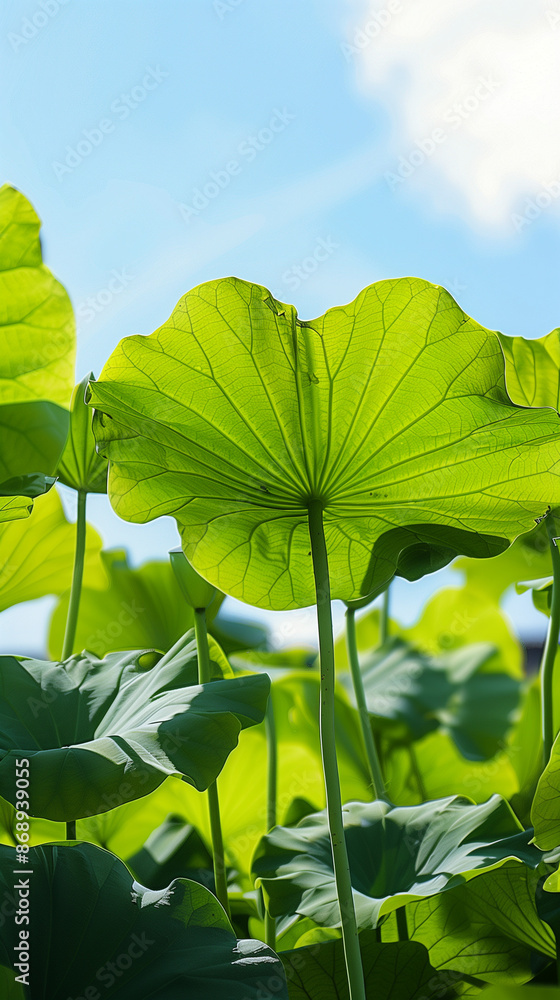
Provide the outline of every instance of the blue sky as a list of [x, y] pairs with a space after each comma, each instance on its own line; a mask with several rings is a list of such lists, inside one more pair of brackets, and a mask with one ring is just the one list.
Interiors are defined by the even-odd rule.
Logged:
[[[91, 369], [97, 374], [114, 346], [124, 335], [150, 333], [166, 319], [181, 294], [202, 281], [231, 273], [264, 284], [307, 319], [355, 296], [362, 287], [378, 279], [413, 274], [448, 287], [465, 310], [485, 325], [511, 335], [542, 336], [559, 323], [558, 280], [560, 165], [553, 93], [557, 91], [557, 0], [529, 5], [513, 0], [506, 15], [498, 1], [460, 0], [447, 11], [438, 0], [370, 2], [363, 0], [117, 0], [3, 0], [0, 35], [2, 84], [0, 92], [1, 177], [28, 195], [43, 220], [44, 259], [69, 291], [78, 317], [78, 379]], [[169, 518], [141, 527], [119, 522], [102, 498], [93, 498], [89, 514], [109, 545], [127, 545], [135, 562], [165, 554], [178, 538]], [[49, 600], [4, 614], [7, 638], [26, 622], [40, 642]], [[429, 591], [454, 576], [448, 571], [413, 587], [399, 583], [404, 619], [410, 620]], [[525, 630], [543, 629], [527, 598], [518, 611]], [[310, 623], [300, 615], [302, 635]]]

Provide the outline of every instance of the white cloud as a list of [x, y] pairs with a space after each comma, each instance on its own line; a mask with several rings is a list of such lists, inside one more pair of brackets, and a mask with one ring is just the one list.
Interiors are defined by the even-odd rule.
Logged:
[[[541, 204], [547, 203], [542, 187], [560, 177], [560, 0], [453, 0], [379, 0], [363, 3], [359, 18], [346, 27], [345, 58], [355, 62], [359, 84], [366, 93], [387, 106], [394, 127], [386, 167], [396, 175], [393, 188], [403, 187], [399, 171], [410, 174], [407, 182], [431, 197], [441, 209], [455, 210], [475, 224], [513, 230], [512, 213], [524, 212], [526, 199], [541, 194]], [[421, 165], [422, 144], [427, 151], [435, 129], [439, 140]], [[383, 16], [380, 11], [392, 8], [391, 16]], [[406, 163], [416, 168], [409, 172]]]

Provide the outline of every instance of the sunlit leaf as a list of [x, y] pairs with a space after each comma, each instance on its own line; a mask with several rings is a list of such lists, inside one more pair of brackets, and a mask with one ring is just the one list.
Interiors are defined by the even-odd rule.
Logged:
[[434, 542], [435, 533], [450, 557], [462, 551], [477, 554], [484, 537], [488, 556], [531, 527], [550, 503], [560, 502], [558, 463], [560, 428], [555, 412], [515, 408], [505, 392], [503, 357], [497, 336], [468, 318], [445, 290], [418, 279], [385, 280], [365, 289], [351, 305], [332, 309], [318, 320], [300, 322], [293, 307], [280, 303], [264, 288], [231, 278], [200, 285], [180, 301], [169, 322], [149, 337], [128, 337], [120, 343], [89, 392], [95, 409], [94, 430], [102, 453], [111, 460], [109, 497], [120, 516], [140, 523], [167, 513], [177, 517], [186, 556], [203, 577], [223, 591], [252, 604], [278, 609], [311, 605], [315, 598], [307, 517], [310, 500], [322, 500], [333, 596], [349, 600], [383, 590], [396, 571], [403, 548]]
[[541, 965], [555, 956], [554, 935], [537, 913], [535, 894], [542, 873], [520, 864], [509, 863], [448, 891], [407, 906], [408, 934], [428, 948], [430, 960], [439, 970], [452, 970], [493, 983], [524, 983], [536, 972], [535, 953], [542, 955]]
[[[29, 520], [0, 524], [0, 610], [49, 594], [60, 595], [69, 589], [71, 584], [76, 537], [75, 525], [67, 519], [59, 496], [55, 489], [51, 489], [45, 496], [39, 496], [35, 501], [34, 508]], [[91, 588], [101, 588], [106, 582], [105, 572], [100, 560], [101, 538], [92, 526], [88, 525], [86, 531], [86, 542], [84, 576]], [[93, 589], [92, 593], [99, 594], [98, 589]]]
[[[7, 184], [0, 188], [0, 281], [2, 306], [0, 312], [0, 481], [31, 475], [53, 475], [65, 442], [69, 421], [68, 408], [74, 379], [75, 325], [70, 301], [64, 289], [43, 263], [39, 237], [40, 221], [33, 207], [21, 193]], [[14, 508], [15, 516], [21, 517], [21, 505]], [[4, 506], [4, 520], [11, 508]]]

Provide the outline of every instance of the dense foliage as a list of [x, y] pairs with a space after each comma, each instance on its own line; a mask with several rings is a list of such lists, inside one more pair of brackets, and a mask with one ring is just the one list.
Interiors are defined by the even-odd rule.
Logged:
[[[74, 386], [75, 333], [69, 297], [42, 262], [38, 217], [25, 197], [7, 185], [0, 190], [0, 259], [3, 305], [0, 316], [0, 610], [50, 594], [58, 598], [49, 627], [48, 660], [24, 656], [26, 644], [0, 660], [0, 984], [6, 1000], [48, 1000], [168, 997], [417, 1000], [486, 994], [491, 999], [556, 995], [560, 918], [560, 669], [555, 669], [560, 629], [560, 359], [558, 330], [537, 341], [505, 337], [472, 321], [445, 290], [420, 279], [382, 281], [368, 287], [351, 303], [306, 323], [262, 286], [228, 277], [190, 290], [156, 333], [121, 340], [96, 381], [91, 373]], [[134, 568], [124, 550], [107, 550], [87, 520], [87, 496], [105, 492], [118, 516], [141, 523], [166, 514], [175, 517], [182, 546], [165, 558]], [[271, 649], [263, 627], [229, 619], [221, 606], [226, 594], [271, 611], [317, 606], [319, 649]], [[500, 605], [511, 587], [530, 591], [549, 623], [539, 675], [526, 674], [522, 647]], [[453, 562], [459, 585], [436, 592], [413, 627], [404, 628], [388, 592], [395, 575], [413, 581]], [[346, 603], [345, 634], [332, 637], [331, 599]], [[76, 526], [66, 516], [55, 480], [77, 497]]]

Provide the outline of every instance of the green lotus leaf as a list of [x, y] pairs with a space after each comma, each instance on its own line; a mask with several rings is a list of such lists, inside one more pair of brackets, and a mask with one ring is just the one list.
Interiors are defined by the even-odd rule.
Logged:
[[[530, 834], [524, 831], [506, 802], [495, 794], [485, 804], [475, 805], [458, 795], [417, 806], [395, 807], [386, 802], [350, 803], [343, 808], [344, 823], [357, 923], [360, 929], [375, 928], [380, 918], [409, 902], [442, 893], [510, 860], [522, 861], [530, 867], [537, 867], [543, 856], [530, 842]], [[268, 899], [271, 913], [278, 916], [298, 913], [310, 917], [322, 926], [339, 927], [340, 919], [326, 815], [322, 812], [307, 817], [294, 828], [276, 827], [262, 839], [254, 854], [253, 873]]]
[[[410, 941], [382, 944], [377, 943], [373, 930], [360, 933], [360, 940], [366, 992], [366, 1000], [424, 1000], [428, 997], [438, 997], [445, 1000], [458, 996], [452, 985], [461, 978], [459, 974], [455, 976], [439, 973], [430, 963], [426, 949], [422, 945]], [[348, 989], [342, 939], [281, 952], [280, 957], [284, 966], [288, 983], [290, 1000], [348, 1000]]]
[[57, 475], [62, 483], [76, 490], [88, 493], [107, 493], [107, 461], [96, 452], [95, 440], [92, 428], [92, 413], [85, 401], [85, 393], [89, 382], [93, 377], [92, 372], [75, 387], [71, 403], [69, 432], [65, 447], [57, 467]]
[[332, 309], [318, 320], [300, 322], [294, 308], [279, 302], [263, 287], [230, 278], [203, 284], [182, 298], [169, 321], [152, 335], [125, 338], [115, 350], [98, 381], [90, 384], [90, 401], [95, 408], [94, 429], [100, 452], [110, 459], [109, 495], [116, 512], [125, 519], [144, 522], [164, 514], [176, 516], [186, 556], [201, 576], [221, 590], [248, 603], [275, 610], [307, 606], [316, 601], [308, 529], [308, 505], [316, 499], [322, 502], [333, 597], [351, 600], [384, 590], [397, 569], [401, 552], [411, 543], [425, 545], [435, 540], [452, 555], [462, 550], [468, 534], [476, 547], [484, 536], [490, 547], [504, 544], [531, 528], [550, 503], [560, 502], [558, 466], [560, 427], [555, 411], [515, 408], [505, 390], [503, 355], [496, 335], [469, 319], [445, 290], [418, 279], [382, 281], [365, 289], [351, 305]]
[[56, 481], [54, 477], [48, 477], [40, 474], [15, 477], [0, 484], [0, 524], [8, 521], [28, 518], [33, 508], [33, 499], [48, 492]]
[[[361, 660], [361, 669], [368, 708], [376, 732], [382, 732], [389, 740], [406, 743], [419, 739], [438, 728], [448, 732], [463, 755], [471, 759], [485, 759], [494, 755], [500, 748], [507, 732], [513, 723], [520, 696], [520, 683], [505, 672], [488, 673], [480, 670], [494, 653], [493, 646], [481, 643], [466, 646], [437, 657], [426, 655], [399, 637], [393, 637], [385, 646]], [[347, 675], [343, 675], [350, 692], [352, 688]]]
[[553, 576], [549, 576], [528, 581], [522, 581], [516, 585], [517, 592], [521, 594], [530, 590], [532, 593], [532, 598], [535, 608], [550, 617], [552, 596], [552, 592]]
[[[43, 263], [39, 235], [40, 221], [32, 206], [22, 194], [7, 184], [0, 188], [0, 280], [3, 304], [0, 313], [0, 480], [5, 481], [16, 477], [41, 474], [49, 476], [53, 474], [66, 440], [69, 422], [68, 406], [74, 379], [75, 331], [72, 309], [67, 293]], [[3, 508], [5, 520], [9, 508]]]
[[[30, 814], [61, 822], [94, 815], [149, 793], [170, 774], [184, 779], [199, 790], [207, 788], [220, 772], [242, 729], [262, 721], [271, 682], [265, 675], [244, 676], [204, 685], [196, 684], [198, 666], [195, 639], [190, 632], [184, 641], [164, 657], [153, 651], [109, 654], [103, 661], [87, 651], [58, 664], [8, 656], [0, 657], [1, 692], [0, 723], [0, 794], [14, 805], [16, 801], [14, 777], [15, 759], [28, 758], [31, 772]], [[221, 672], [219, 658], [214, 667], [218, 676]], [[218, 658], [212, 645], [211, 659]]]
[[557, 736], [552, 747], [550, 758], [540, 777], [533, 801], [531, 812], [531, 820], [535, 833], [535, 843], [543, 850], [548, 851], [560, 846], [560, 736]]
[[[37, 497], [29, 520], [21, 520], [0, 524], [0, 611], [19, 603], [50, 594], [60, 595], [70, 588], [72, 577], [76, 533], [75, 526], [66, 518], [61, 501], [56, 489], [52, 489], [44, 496]], [[88, 525], [86, 531], [86, 545], [84, 569], [84, 576], [91, 588], [101, 588], [106, 581], [105, 572], [100, 560], [101, 538], [92, 526]], [[98, 594], [98, 589], [92, 589], [93, 593]]]
[[[29, 850], [32, 901], [28, 931], [30, 966], [28, 982], [32, 984], [29, 996], [35, 1000], [66, 1000], [70, 997], [101, 997], [136, 1000], [141, 996], [172, 1000], [181, 995], [193, 1000], [223, 997], [232, 1000], [258, 1000], [262, 995], [262, 980], [275, 981], [275, 998], [288, 1000], [282, 966], [276, 954], [259, 941], [238, 940], [217, 899], [203, 886], [185, 879], [175, 880], [163, 891], [151, 891], [134, 881], [124, 864], [112, 855], [91, 845], [78, 843], [66, 846], [50, 845]], [[0, 965], [12, 969], [22, 929], [12, 920], [5, 923], [0, 942]], [[13, 895], [19, 878], [13, 874], [17, 855], [13, 849], [0, 846], [0, 886], [3, 896]]]
[[534, 956], [541, 955], [541, 966], [555, 956], [555, 941], [551, 929], [539, 918], [535, 900], [538, 884], [542, 877], [540, 869], [529, 869], [524, 865], [509, 863], [449, 891], [409, 905], [406, 909], [409, 936], [427, 946], [431, 963], [441, 971], [451, 970], [492, 983], [525, 983], [535, 974], [537, 963]]
[[502, 595], [510, 585], [526, 580], [551, 575], [552, 567], [547, 531], [544, 524], [539, 524], [531, 531], [518, 537], [506, 551], [494, 558], [485, 560], [462, 558], [457, 560], [452, 568], [465, 574], [467, 588], [472, 592], [479, 592], [485, 599], [498, 603]]
[[526, 339], [522, 337], [510, 337], [502, 334], [498, 334], [506, 362], [506, 383], [509, 396], [516, 404], [532, 407], [548, 406], [559, 410], [560, 396], [560, 329], [556, 329], [540, 339]]

